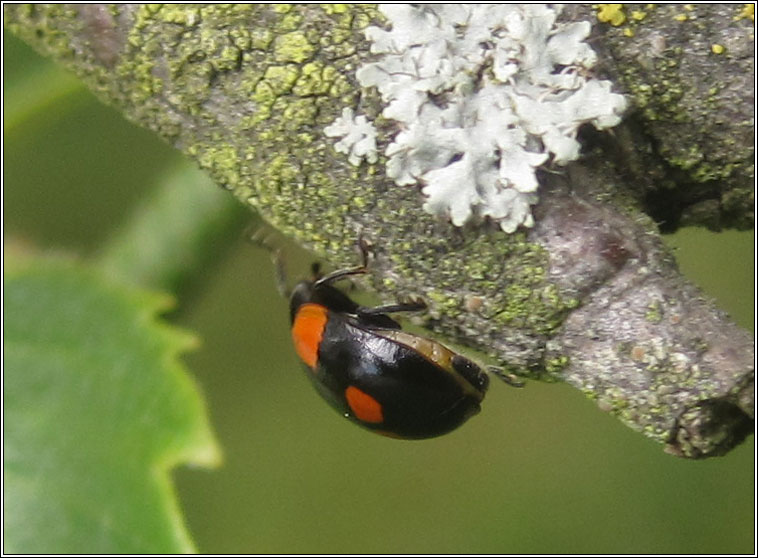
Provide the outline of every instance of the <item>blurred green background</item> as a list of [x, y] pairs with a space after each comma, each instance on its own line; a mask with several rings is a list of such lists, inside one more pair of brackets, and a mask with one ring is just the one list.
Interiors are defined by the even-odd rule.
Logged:
[[[268, 253], [249, 244], [242, 233], [255, 217], [242, 211], [234, 233], [215, 247], [213, 261], [177, 293], [178, 306], [168, 319], [197, 332], [204, 344], [184, 359], [204, 391], [226, 460], [219, 470], [179, 469], [175, 474], [181, 505], [200, 552], [211, 553], [746, 553], [754, 552], [754, 437], [725, 457], [695, 462], [664, 455], [661, 446], [628, 429], [571, 387], [530, 382], [520, 391], [494, 382], [481, 414], [449, 436], [422, 442], [399, 441], [372, 435], [341, 419], [313, 393], [290, 346], [286, 302], [277, 295]], [[85, 257], [95, 254], [140, 201], [183, 157], [151, 134], [126, 122], [117, 112], [100, 104], [72, 78], [7, 34], [4, 38], [4, 237], [31, 242], [43, 250], [66, 250]], [[754, 321], [754, 234], [687, 229], [670, 238], [684, 273], [718, 301], [741, 326], [752, 330]], [[309, 256], [289, 245], [288, 262], [292, 276], [306, 271]]]

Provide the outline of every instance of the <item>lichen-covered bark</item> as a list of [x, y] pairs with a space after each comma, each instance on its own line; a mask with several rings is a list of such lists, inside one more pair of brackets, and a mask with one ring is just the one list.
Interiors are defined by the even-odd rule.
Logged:
[[[727, 228], [751, 229], [754, 224], [754, 174], [755, 26], [746, 4], [711, 3], [712, 4], [604, 5], [607, 21], [596, 24], [597, 43], [608, 55], [607, 70], [613, 74], [620, 89], [630, 96], [636, 110], [617, 134], [617, 147], [624, 152], [618, 165], [636, 187], [645, 210], [668, 230], [685, 225], [701, 225], [716, 230]], [[592, 18], [597, 14], [590, 5], [573, 5], [567, 17]]]
[[[424, 297], [430, 308], [424, 324], [438, 333], [478, 349], [516, 374], [548, 380], [565, 380], [596, 399], [600, 408], [618, 415], [626, 424], [664, 443], [670, 452], [690, 458], [724, 454], [753, 429], [753, 341], [683, 280], [657, 235], [653, 222], [642, 210], [657, 179], [673, 181], [667, 152], [639, 154], [658, 141], [649, 139], [659, 129], [642, 111], [609, 142], [609, 136], [588, 138], [589, 155], [581, 162], [543, 175], [535, 228], [508, 235], [485, 223], [457, 229], [422, 212], [420, 191], [395, 185], [383, 175], [384, 161], [355, 168], [335, 152], [322, 133], [346, 105], [368, 115], [381, 127], [385, 147], [394, 131], [391, 123], [381, 119], [377, 94], [360, 89], [353, 78], [356, 67], [370, 56], [361, 30], [382, 21], [373, 7], [361, 5], [291, 6], [259, 5], [188, 6], [14, 5], [5, 7], [6, 26], [38, 49], [72, 68], [100, 96], [198, 161], [216, 180], [278, 228], [336, 265], [355, 264], [354, 242], [360, 234], [375, 245], [371, 280], [385, 300], [412, 295]], [[734, 177], [738, 186], [719, 180], [720, 199], [740, 189], [749, 171], [742, 162], [718, 179]], [[694, 177], [664, 185], [672, 190], [692, 188]], [[745, 208], [737, 209], [734, 224], [748, 218]]]

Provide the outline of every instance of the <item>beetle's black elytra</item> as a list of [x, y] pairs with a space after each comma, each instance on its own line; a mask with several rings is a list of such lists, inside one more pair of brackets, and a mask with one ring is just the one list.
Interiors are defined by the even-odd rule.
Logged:
[[[288, 296], [292, 339], [297, 354], [307, 369], [307, 375], [320, 395], [336, 410], [354, 422], [377, 433], [394, 438], [421, 439], [439, 436], [455, 429], [479, 411], [489, 383], [489, 377], [477, 364], [436, 341], [403, 331], [399, 323], [390, 317], [388, 313], [420, 311], [427, 307], [423, 301], [415, 300], [371, 308], [361, 306], [332, 284], [338, 280], [367, 272], [368, 244], [360, 238], [362, 265], [321, 275], [318, 263], [312, 265], [312, 279], [300, 281], [291, 292], [287, 292], [282, 263], [276, 251], [279, 290]], [[495, 374], [511, 385], [522, 386], [513, 376], [491, 367]], [[254, 240], [273, 251], [259, 233]]]
[[318, 392], [339, 412], [353, 421], [378, 433], [396, 438], [417, 439], [434, 437], [452, 431], [478, 412], [489, 383], [488, 375], [474, 362], [433, 340], [405, 332], [387, 313], [422, 310], [426, 305], [419, 300], [374, 308], [363, 308], [331, 284], [335, 281], [353, 275], [366, 273], [364, 246], [364, 266], [337, 271], [323, 277], [302, 281], [295, 286], [290, 297], [290, 311], [293, 341], [298, 355], [308, 369], [308, 375]]

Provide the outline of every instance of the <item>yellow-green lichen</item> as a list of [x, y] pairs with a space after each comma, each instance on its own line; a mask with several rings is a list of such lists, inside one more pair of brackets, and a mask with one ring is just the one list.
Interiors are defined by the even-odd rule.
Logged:
[[312, 57], [315, 51], [315, 47], [309, 41], [305, 34], [300, 31], [292, 31], [292, 32], [277, 36], [274, 40], [274, 59], [278, 62], [292, 62], [298, 64], [304, 62]]
[[599, 4], [597, 7], [597, 20], [604, 23], [608, 23], [613, 26], [620, 26], [627, 20], [623, 10], [623, 4]]
[[743, 19], [748, 19], [752, 22], [754, 22], [754, 11], [755, 5], [752, 3], [748, 4], [743, 4], [743, 5], [740, 11], [733, 19], [736, 21]]
[[198, 24], [200, 20], [199, 9], [199, 5], [196, 10], [189, 9], [185, 6], [176, 6], [168, 4], [169, 5], [153, 5], [157, 7], [160, 6], [160, 9], [153, 10], [151, 6], [146, 6], [152, 16], [157, 16], [158, 19], [167, 23], [171, 23], [187, 27], [192, 27]]
[[[285, 127], [293, 131], [297, 131], [304, 122], [312, 121], [316, 116], [318, 112], [318, 108], [312, 99], [308, 98], [301, 98], [292, 100], [284, 104], [282, 114], [285, 120]], [[301, 133], [291, 137], [304, 146], [313, 145], [314, 141], [313, 135], [306, 133]]]
[[353, 21], [353, 29], [363, 29], [372, 23], [372, 21], [384, 21], [384, 17], [374, 6], [367, 5], [365, 10], [354, 14]]
[[320, 4], [320, 6], [326, 13], [331, 15], [336, 14], [340, 14], [349, 13], [349, 4]]
[[497, 321], [512, 327], [525, 327], [531, 317], [532, 309], [533, 288], [520, 284], [512, 284], [507, 286], [505, 290], [504, 305], [495, 317]]
[[278, 29], [282, 32], [286, 32], [293, 31], [301, 27], [303, 22], [303, 18], [299, 10], [291, 10], [284, 14], [284, 15], [278, 23]]
[[662, 315], [662, 308], [660, 302], [654, 301], [649, 304], [645, 315], [645, 319], [650, 323], [657, 324], [661, 322], [663, 318]]
[[342, 76], [333, 68], [319, 61], [315, 61], [304, 64], [300, 69], [300, 73], [292, 91], [295, 95], [302, 96], [327, 95], [337, 79]]
[[625, 13], [623, 4], [599, 4], [593, 6], [597, 11], [597, 17], [598, 21], [610, 24], [611, 26], [619, 28], [622, 35], [627, 38], [634, 38], [637, 34], [637, 29], [647, 17], [649, 12], [654, 9], [654, 5], [647, 5], [643, 7], [636, 5], [637, 9], [632, 10], [628, 15]]
[[647, 12], [640, 10], [633, 10], [631, 13], [631, 18], [636, 21], [640, 21], [644, 20], [647, 16]]
[[678, 63], [676, 58], [660, 58], [654, 60], [655, 80], [641, 79], [639, 67], [632, 65], [626, 65], [623, 70], [623, 75], [637, 106], [641, 108], [646, 119], [650, 121], [666, 120], [671, 121], [684, 121], [690, 117], [679, 105], [679, 101], [684, 94], [678, 74]]
[[222, 184], [234, 184], [238, 183], [240, 178], [239, 169], [239, 157], [235, 148], [229, 145], [219, 144], [218, 146], [197, 152], [197, 160], [200, 165], [208, 169], [212, 172], [218, 182]]
[[557, 376], [567, 367], [570, 362], [570, 357], [563, 355], [562, 356], [554, 357], [546, 360], [544, 365], [546, 373], [551, 376]]
[[[258, 210], [280, 230], [327, 257], [333, 265], [355, 264], [353, 247], [358, 230], [367, 231], [378, 244], [381, 282], [388, 298], [395, 298], [398, 289], [418, 289], [439, 319], [441, 332], [478, 331], [491, 326], [493, 340], [509, 327], [541, 337], [554, 331], [576, 300], [565, 299], [547, 277], [548, 255], [542, 247], [526, 241], [526, 233], [507, 234], [480, 229], [437, 235], [448, 226], [421, 212], [422, 195], [414, 188], [389, 188], [378, 164], [356, 168], [335, 164], [321, 133], [343, 106], [354, 106], [359, 90], [351, 76], [359, 60], [354, 49], [364, 41], [363, 28], [382, 19], [374, 7], [357, 5], [323, 7], [254, 5], [174, 5], [162, 8], [143, 6], [134, 11], [134, 25], [123, 44], [128, 53], [114, 69], [123, 92], [117, 102], [126, 106], [132, 118], [153, 129], [193, 157], [233, 194]], [[462, 287], [476, 296], [482, 307], [476, 312], [468, 312]], [[370, 111], [381, 113], [368, 94], [360, 99]], [[556, 371], [566, 363], [558, 356], [546, 364]], [[50, 40], [70, 49], [63, 33], [59, 41], [49, 31]], [[495, 315], [495, 325], [484, 320]], [[386, 216], [372, 221], [371, 215]]]
[[260, 85], [264, 84], [268, 85], [265, 95], [267, 100], [273, 100], [291, 92], [293, 87], [299, 76], [299, 67], [295, 65], [284, 65], [280, 66], [269, 66], [266, 70], [263, 76], [263, 81]]
[[264, 28], [256, 28], [250, 31], [251, 45], [252, 48], [258, 50], [267, 50], [273, 41], [274, 35], [270, 29]]

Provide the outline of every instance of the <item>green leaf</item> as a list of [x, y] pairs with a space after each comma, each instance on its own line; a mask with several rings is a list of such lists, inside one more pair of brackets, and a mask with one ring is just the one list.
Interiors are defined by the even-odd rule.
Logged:
[[178, 354], [194, 344], [194, 338], [159, 321], [155, 315], [169, 305], [170, 298], [110, 283], [96, 273], [71, 263], [56, 261], [31, 261], [22, 266], [6, 263], [4, 293], [4, 551], [11, 553], [162, 553], [192, 552], [194, 548], [183, 523], [168, 471], [180, 461], [209, 466], [218, 462], [220, 456], [207, 420], [205, 407], [196, 387], [178, 361]]
[[194, 277], [204, 268], [210, 258], [217, 257], [221, 247], [227, 244], [230, 237], [239, 235], [238, 228], [251, 214], [228, 193], [218, 188], [206, 174], [187, 162], [172, 167], [159, 178], [157, 188], [146, 195], [108, 242], [104, 243], [96, 259], [97, 265], [106, 273], [138, 285], [164, 289], [175, 292], [184, 279]]

